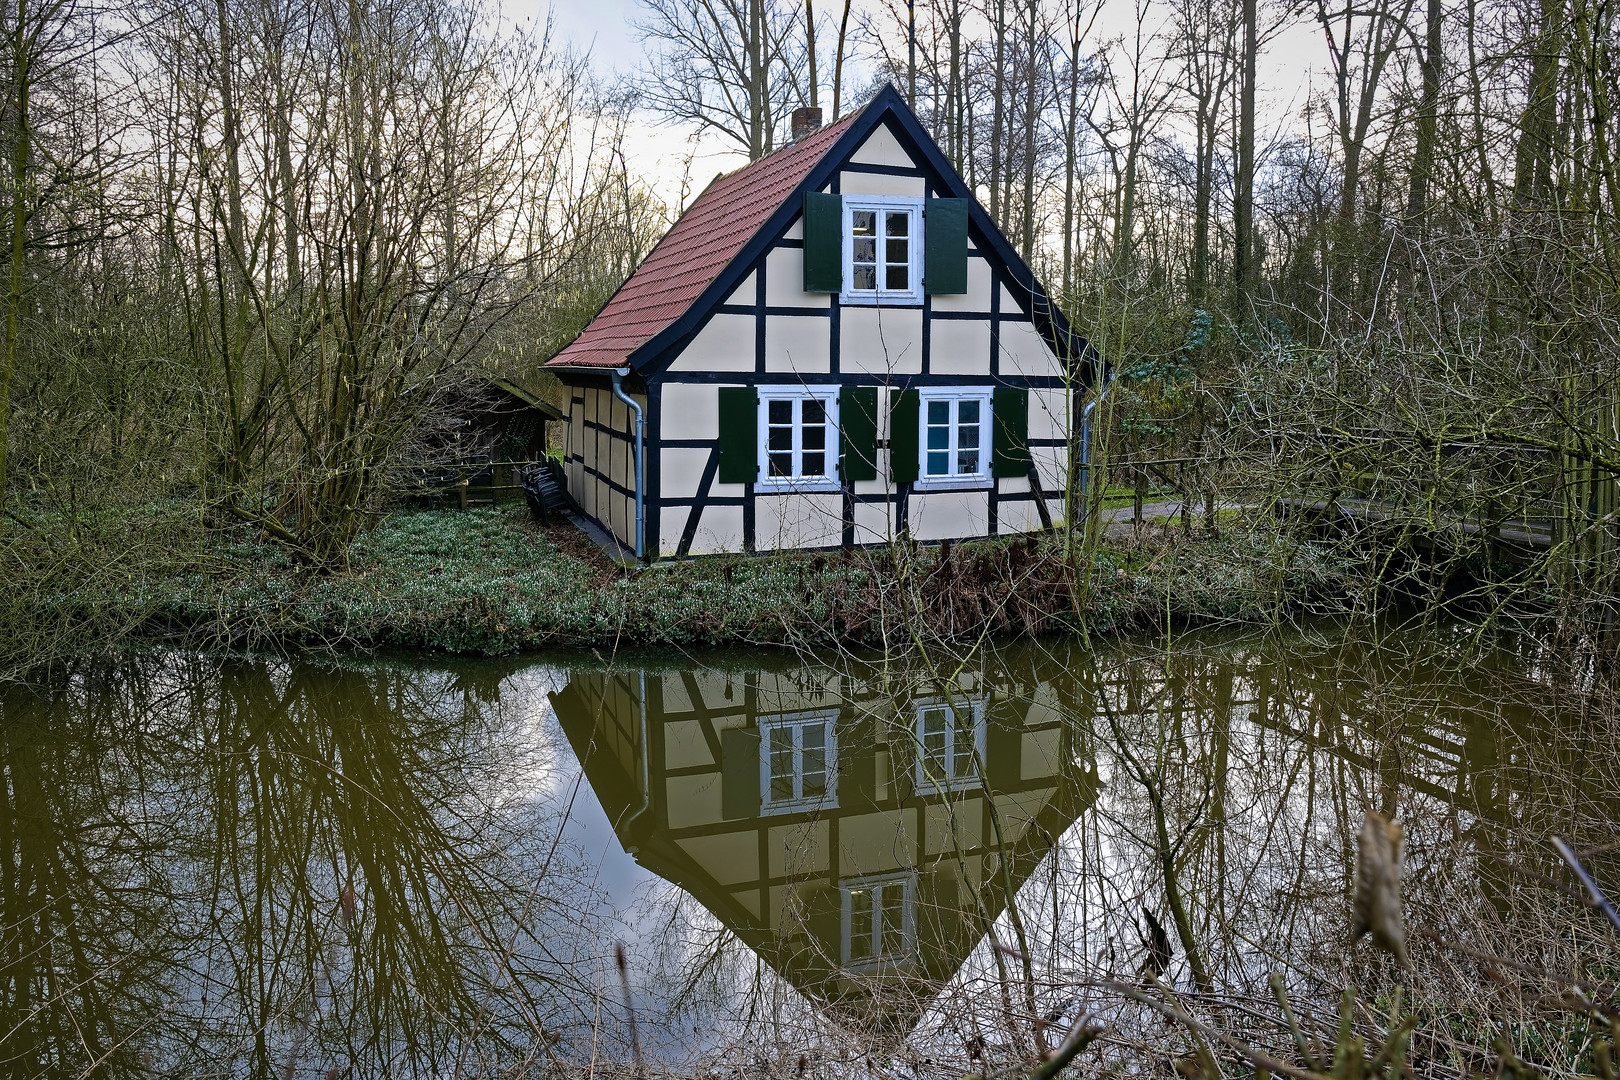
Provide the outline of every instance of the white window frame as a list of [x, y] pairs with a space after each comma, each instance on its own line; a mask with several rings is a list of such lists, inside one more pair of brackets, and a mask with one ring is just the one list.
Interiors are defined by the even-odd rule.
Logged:
[[[915, 751], [913, 767], [914, 789], [919, 794], [941, 793], [980, 787], [986, 752], [986, 703], [983, 699], [959, 704], [948, 701], [932, 700], [916, 703], [913, 730]], [[937, 782], [926, 768], [927, 751], [924, 729], [927, 714], [941, 712], [946, 716], [943, 751], [947, 764], [963, 753], [967, 754], [970, 767], [966, 775], [946, 777], [943, 783]], [[971, 715], [966, 729], [959, 721], [965, 711]]]
[[[837, 774], [836, 709], [765, 716], [759, 719], [761, 816], [801, 812], [812, 809], [837, 807]], [[781, 800], [773, 799], [771, 764], [771, 732], [782, 730], [792, 732], [794, 795]], [[803, 730], [816, 726], [825, 727], [824, 756], [825, 791], [821, 794], [806, 795], [803, 790]]]
[[[781, 386], [758, 386], [757, 491], [773, 492], [798, 491], [840, 491], [838, 386], [814, 387], [785, 385]], [[827, 471], [826, 475], [811, 477], [774, 477], [769, 474], [769, 406], [771, 402], [785, 400], [797, 403], [807, 400], [818, 400], [824, 405], [827, 433], [825, 452]], [[794, 449], [795, 470], [802, 466], [803, 439], [802, 405], [795, 404]]]
[[[916, 936], [915, 915], [917, 883], [915, 872], [902, 872], [845, 879], [839, 883], [841, 902], [841, 965], [846, 969], [858, 971], [905, 964], [916, 956]], [[899, 938], [892, 949], [883, 949], [882, 921], [878, 918], [878, 908], [874, 904], [869, 955], [858, 959], [853, 958], [853, 901], [855, 892], [887, 894], [892, 888], [898, 895], [900, 919]]]
[[[864, 195], [845, 195], [842, 201], [842, 288], [839, 302], [852, 305], [921, 305], [923, 301], [923, 231], [924, 199], [898, 196]], [[883, 287], [885, 262], [884, 237], [881, 227], [878, 236], [878, 288], [871, 290], [858, 290], [853, 287], [853, 253], [854, 249], [853, 216], [856, 211], [875, 211], [881, 223], [883, 212], [907, 211], [910, 215], [908, 254], [910, 259], [908, 280], [911, 286], [906, 290], [893, 290]]]
[[[991, 454], [993, 446], [993, 387], [978, 387], [933, 387], [919, 389], [919, 416], [918, 477], [914, 484], [916, 490], [988, 488], [993, 485]], [[970, 474], [928, 475], [928, 416], [930, 403], [941, 401], [953, 403], [948, 446], [948, 468], [955, 470], [961, 448], [958, 444], [959, 430], [957, 402], [976, 400], [980, 403], [980, 433], [978, 471]]]

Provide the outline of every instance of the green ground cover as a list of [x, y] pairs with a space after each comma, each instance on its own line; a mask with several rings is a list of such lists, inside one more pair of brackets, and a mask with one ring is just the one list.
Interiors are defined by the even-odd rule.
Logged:
[[640, 571], [617, 568], [569, 522], [542, 528], [521, 507], [393, 512], [357, 541], [348, 573], [319, 575], [293, 563], [279, 547], [242, 529], [204, 530], [187, 504], [176, 503], [76, 523], [67, 548], [36, 546], [15, 538], [0, 552], [23, 585], [0, 616], [14, 627], [52, 628], [50, 648], [35, 644], [33, 654], [72, 651], [75, 641], [134, 640], [214, 647], [397, 648], [496, 653], [543, 648], [643, 644], [774, 644], [873, 643], [916, 626], [933, 636], [1051, 632], [1074, 628], [1081, 603], [1091, 629], [1121, 631], [1172, 615], [1187, 620], [1253, 620], [1274, 615], [1279, 602], [1305, 603], [1343, 593], [1343, 570], [1323, 551], [1289, 542], [1265, 522], [1207, 537], [1158, 536], [1110, 542], [1097, 552], [1088, 600], [1079, 601], [1057, 537], [956, 544], [945, 562], [936, 547], [704, 558]]

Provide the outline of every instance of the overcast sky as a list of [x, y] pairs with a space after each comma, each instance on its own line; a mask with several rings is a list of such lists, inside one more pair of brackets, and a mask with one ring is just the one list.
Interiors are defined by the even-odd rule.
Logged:
[[[638, 0], [504, 0], [506, 14], [515, 20], [554, 18], [557, 36], [581, 51], [588, 51], [596, 71], [605, 76], [634, 74], [645, 60], [648, 47], [632, 24], [641, 16]], [[1303, 22], [1266, 43], [1261, 57], [1259, 110], [1262, 120], [1262, 140], [1286, 131], [1302, 132], [1305, 126], [1301, 113], [1326, 55], [1319, 28]], [[690, 147], [690, 132], [644, 122], [637, 124], [627, 154], [630, 165], [673, 209], [679, 200], [682, 162]], [[693, 195], [716, 173], [746, 165], [745, 156], [722, 149], [713, 137], [701, 144], [692, 171]], [[1134, 29], [1135, 0], [1107, 0], [1090, 36], [1095, 46]], [[1148, 23], [1155, 21], [1150, 3]], [[858, 12], [865, 4], [858, 0], [855, 5]]]

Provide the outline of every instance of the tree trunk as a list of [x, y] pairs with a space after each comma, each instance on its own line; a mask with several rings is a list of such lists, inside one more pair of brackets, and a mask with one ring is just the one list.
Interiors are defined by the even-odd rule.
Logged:
[[1238, 160], [1234, 188], [1234, 269], [1237, 313], [1240, 320], [1247, 320], [1252, 313], [1252, 305], [1258, 282], [1258, 271], [1254, 250], [1253, 193], [1255, 174], [1255, 101], [1258, 45], [1257, 0], [1243, 0], [1243, 46], [1239, 112]]

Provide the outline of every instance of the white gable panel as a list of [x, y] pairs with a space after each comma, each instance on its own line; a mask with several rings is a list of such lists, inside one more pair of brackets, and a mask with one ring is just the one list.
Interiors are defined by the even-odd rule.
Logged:
[[719, 314], [712, 316], [703, 328], [686, 346], [670, 365], [670, 371], [710, 371], [751, 372], [755, 370], [755, 320], [752, 315]]
[[932, 304], [934, 310], [952, 312], [977, 312], [988, 313], [990, 309], [992, 276], [988, 261], [981, 256], [970, 256], [967, 261], [967, 293], [933, 295]]
[[751, 271], [738, 286], [723, 302], [728, 305], [736, 305], [753, 306], [756, 301], [756, 285], [754, 275]]
[[772, 372], [824, 373], [830, 371], [830, 319], [816, 316], [779, 315], [766, 317], [766, 370]]
[[990, 327], [987, 316], [985, 321], [975, 320], [939, 319], [931, 320], [930, 343], [930, 373], [946, 375], [966, 375], [983, 374], [988, 378], [990, 367]]
[[1001, 322], [999, 335], [1000, 355], [1000, 372], [1005, 375], [1028, 376], [1052, 376], [1060, 374], [1060, 368], [1054, 355], [1044, 339], [1030, 322]]
[[808, 293], [803, 290], [804, 266], [802, 248], [776, 247], [768, 253], [766, 267], [766, 303], [772, 307], [805, 307], [825, 309], [830, 306], [831, 293]]
[[849, 374], [916, 374], [921, 372], [921, 340], [922, 308], [862, 307], [841, 308], [840, 371]]
[[878, 124], [851, 156], [850, 160], [856, 163], [900, 167], [916, 167], [916, 163], [904, 149], [886, 124]]
[[886, 195], [922, 198], [926, 195], [925, 181], [922, 177], [900, 176], [845, 171], [840, 174], [842, 195]]

